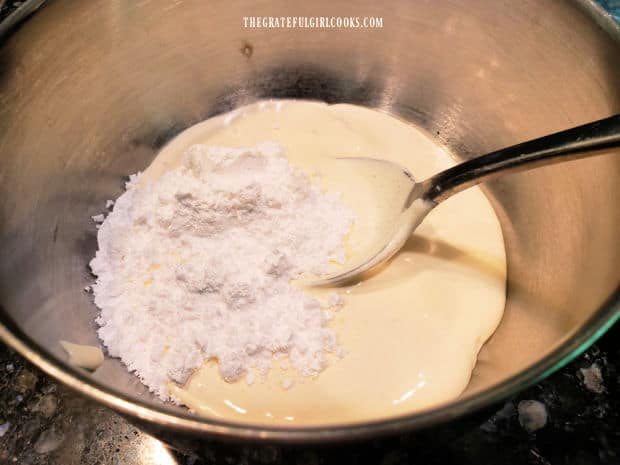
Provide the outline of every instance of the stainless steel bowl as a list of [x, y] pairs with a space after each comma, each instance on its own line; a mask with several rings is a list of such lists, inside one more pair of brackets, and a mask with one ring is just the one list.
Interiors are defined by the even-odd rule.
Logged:
[[[557, 369], [581, 351], [618, 318], [620, 269], [620, 156], [612, 154], [510, 177], [489, 185], [487, 191], [500, 217], [507, 245], [509, 270], [508, 305], [500, 327], [483, 349], [469, 388], [460, 399], [430, 411], [371, 423], [322, 428], [272, 428], [198, 418], [183, 409], [160, 404], [113, 358], [91, 376], [66, 364], [58, 339], [97, 344], [94, 319], [98, 311], [83, 288], [93, 280], [86, 267], [96, 248], [95, 229], [90, 216], [101, 212], [107, 199], [120, 195], [122, 176], [145, 168], [165, 141], [197, 121], [262, 97], [292, 97], [361, 104], [395, 113], [423, 127], [457, 156], [466, 158], [524, 140], [620, 112], [620, 32], [590, 1], [525, 0], [517, 3], [488, 0], [357, 2], [318, 0], [312, 2], [258, 1], [153, 0], [137, 2], [118, 0], [54, 0], [0, 44], [0, 270], [1, 338], [45, 371], [88, 396], [153, 429], [198, 436], [287, 441], [340, 440], [423, 428], [452, 420], [500, 400]], [[249, 15], [292, 16], [383, 16], [382, 30], [243, 29], [242, 18]]]

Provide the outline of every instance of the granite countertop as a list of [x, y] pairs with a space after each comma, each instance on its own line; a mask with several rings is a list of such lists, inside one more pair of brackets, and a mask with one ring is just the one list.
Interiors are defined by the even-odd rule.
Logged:
[[[13, 351], [0, 343], [0, 464], [45, 465], [133, 465], [280, 464], [312, 465], [327, 464], [359, 464], [402, 465], [417, 462], [429, 465], [475, 465], [486, 463], [549, 465], [569, 464], [574, 465], [602, 463], [620, 464], [620, 325], [615, 326], [583, 355], [547, 379], [510, 399], [491, 417], [459, 438], [437, 448], [422, 451], [403, 438], [395, 440], [377, 440], [360, 444], [326, 448], [291, 448], [241, 446], [214, 444], [206, 447], [200, 457], [183, 455], [168, 449], [159, 441], [137, 429], [117, 414], [76, 394], [44, 374]], [[22, 1], [0, 0], [0, 21], [6, 18], [21, 5]], [[620, 0], [600, 0], [616, 17], [620, 17]]]
[[484, 463], [532, 464], [541, 465], [620, 463], [620, 326], [616, 326], [582, 356], [542, 382], [511, 398], [491, 417], [456, 440], [431, 450], [422, 451], [408, 443], [407, 439], [381, 440], [339, 447], [293, 449], [273, 447], [262, 448], [215, 444], [206, 447], [202, 457], [186, 456], [169, 450], [160, 442], [137, 429], [115, 413], [79, 396], [45, 375], [6, 346], [0, 345], [0, 464], [39, 465], [45, 464], [64, 465], [125, 465], [288, 464], [305, 465], [350, 464], [405, 465], [421, 457], [426, 465], [478, 465]]

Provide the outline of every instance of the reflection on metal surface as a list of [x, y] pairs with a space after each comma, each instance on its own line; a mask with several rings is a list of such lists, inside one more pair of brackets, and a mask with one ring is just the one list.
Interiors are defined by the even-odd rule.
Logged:
[[[15, 10], [10, 13], [7, 17], [2, 19], [0, 23], [0, 41], [15, 27], [42, 6], [45, 0], [27, 0], [18, 4], [15, 1]], [[4, 0], [0, 0], [0, 9], [4, 8]]]
[[620, 21], [620, 0], [597, 0], [597, 4], [598, 3], [604, 8], [618, 21]]
[[162, 442], [150, 437], [145, 437], [140, 451], [137, 463], [148, 465], [177, 465], [177, 461], [171, 453]]

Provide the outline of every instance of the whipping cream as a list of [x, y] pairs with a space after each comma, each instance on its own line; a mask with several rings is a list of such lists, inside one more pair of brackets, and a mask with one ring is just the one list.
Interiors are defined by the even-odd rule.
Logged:
[[[407, 414], [452, 400], [465, 390], [481, 346], [499, 324], [505, 303], [506, 261], [500, 225], [485, 195], [476, 187], [452, 197], [432, 211], [398, 255], [364, 282], [336, 289], [344, 296], [345, 305], [328, 324], [336, 333], [341, 351], [328, 358], [329, 365], [318, 377], [310, 379], [298, 376], [286, 358], [279, 359], [264, 381], [226, 383], [219, 374], [215, 360], [206, 363], [183, 384], [168, 383], [171, 395], [202, 415], [254, 423], [316, 425], [357, 422]], [[393, 161], [407, 168], [417, 179], [423, 179], [455, 164], [449, 155], [413, 126], [386, 114], [356, 106], [297, 101], [282, 101], [257, 103], [193, 126], [167, 145], [139, 180], [147, 184], [180, 165], [184, 151], [193, 144], [234, 147], [250, 147], [269, 139], [281, 144], [291, 164], [316, 175], [324, 189], [342, 193], [342, 201], [356, 213], [356, 221], [347, 241], [348, 260], [359, 258], [385, 231], [386, 221], [401, 204], [404, 186], [394, 185], [395, 179], [383, 176], [380, 169], [373, 173], [334, 157], [375, 157]], [[311, 290], [323, 299], [330, 290]]]
[[58, 341], [68, 355], [70, 364], [79, 367], [94, 371], [102, 365], [104, 361], [104, 355], [100, 348], [94, 346], [77, 344], [62, 340]]

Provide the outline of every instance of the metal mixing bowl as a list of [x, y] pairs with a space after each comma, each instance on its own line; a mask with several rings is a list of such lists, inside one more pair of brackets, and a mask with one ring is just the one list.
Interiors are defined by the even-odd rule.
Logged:
[[[458, 157], [466, 158], [507, 145], [620, 112], [620, 35], [616, 26], [590, 2], [466, 0], [437, 1], [341, 2], [332, 0], [290, 1], [121, 0], [54, 0], [0, 44], [0, 337], [32, 362], [76, 390], [149, 427], [163, 431], [230, 438], [293, 441], [338, 440], [417, 429], [451, 420], [499, 401], [552, 372], [579, 353], [618, 318], [620, 269], [620, 158], [616, 153], [509, 177], [486, 186], [506, 236], [509, 269], [508, 302], [503, 322], [481, 353], [469, 388], [460, 399], [429, 411], [375, 422], [324, 428], [272, 428], [204, 419], [156, 401], [116, 359], [109, 359], [92, 376], [66, 364], [58, 339], [97, 344], [94, 304], [83, 288], [93, 281], [86, 266], [96, 249], [96, 230], [89, 216], [102, 212], [106, 200], [120, 195], [123, 176], [145, 168], [163, 144], [192, 123], [262, 97], [291, 97], [355, 103], [383, 109], [423, 127]], [[300, 16], [383, 16], [384, 28], [371, 30], [243, 29], [243, 15]]]

